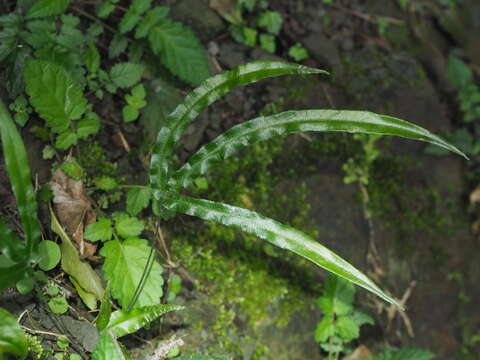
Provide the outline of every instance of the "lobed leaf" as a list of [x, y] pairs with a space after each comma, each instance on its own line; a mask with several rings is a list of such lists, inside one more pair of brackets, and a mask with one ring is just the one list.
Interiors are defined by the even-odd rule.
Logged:
[[151, 306], [147, 306], [139, 308], [135, 308], [130, 310], [118, 310], [112, 313], [108, 324], [105, 329], [116, 337], [121, 337], [135, 332], [169, 311], [182, 310], [183, 306], [167, 304], [158, 304]]
[[191, 198], [179, 195], [174, 200], [166, 204], [167, 208], [175, 211], [204, 219], [210, 221], [214, 221], [227, 226], [236, 227], [244, 231], [255, 235], [282, 249], [289, 250], [311, 261], [317, 265], [368, 290], [388, 302], [402, 307], [397, 301], [383, 292], [376, 284], [361, 272], [340, 257], [305, 234], [297, 230], [251, 211], [221, 203], [213, 202], [208, 200]]
[[366, 111], [334, 110], [302, 110], [298, 111], [289, 111], [266, 117], [260, 117], [246, 122], [233, 127], [210, 143], [204, 146], [179, 170], [175, 173], [173, 178], [178, 187], [187, 187], [196, 176], [205, 173], [213, 162], [226, 159], [234, 153], [253, 142], [266, 140], [275, 136], [283, 136], [294, 133], [311, 131], [322, 132], [331, 132], [335, 131], [385, 135], [394, 135], [410, 139], [425, 141], [434, 144], [465, 157], [467, 156], [452, 145], [421, 127], [400, 119], [389, 116], [381, 115]]
[[7, 173], [11, 183], [13, 192], [15, 196], [22, 225], [25, 236], [25, 243], [26, 247], [25, 260], [31, 260], [35, 253], [41, 234], [37, 218], [37, 204], [35, 194], [31, 180], [31, 174], [27, 155], [23, 141], [3, 102], [0, 99], [0, 135]]
[[160, 130], [152, 155], [150, 169], [150, 182], [155, 190], [154, 197], [158, 201], [166, 190], [167, 178], [170, 174], [171, 161], [173, 148], [190, 123], [207, 107], [227, 93], [233, 88], [240, 85], [246, 85], [270, 77], [292, 74], [302, 75], [309, 74], [329, 74], [325, 71], [291, 63], [272, 61], [255, 61], [235, 68], [231, 70], [209, 78], [187, 96], [184, 101], [166, 118], [166, 125]]

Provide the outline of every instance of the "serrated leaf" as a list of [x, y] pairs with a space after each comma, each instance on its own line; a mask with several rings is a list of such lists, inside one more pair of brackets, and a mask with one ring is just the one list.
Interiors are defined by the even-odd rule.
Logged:
[[156, 200], [160, 200], [167, 191], [167, 175], [171, 170], [171, 159], [173, 148], [190, 123], [206, 108], [236, 86], [250, 84], [265, 78], [291, 74], [303, 75], [308, 74], [329, 74], [324, 71], [296, 64], [272, 61], [259, 61], [246, 64], [210, 78], [199, 87], [192, 91], [185, 99], [165, 120], [165, 125], [158, 134], [151, 160], [150, 169], [150, 182], [155, 189], [154, 194]]
[[16, 14], [11, 13], [6, 15], [0, 16], [0, 29], [3, 28], [0, 32], [0, 63], [8, 56], [15, 51], [21, 28], [22, 21], [22, 17]]
[[386, 301], [401, 307], [396, 300], [386, 294], [371, 280], [361, 272], [330, 250], [300, 231], [248, 210], [207, 200], [187, 197], [177, 194], [167, 205], [167, 209], [198, 217], [204, 220], [213, 221], [231, 227], [235, 227], [252, 234], [282, 249], [288, 250], [309, 260], [317, 265], [370, 291]]
[[116, 217], [115, 225], [115, 229], [118, 235], [124, 238], [136, 237], [141, 234], [145, 227], [142, 221], [141, 221], [135, 217], [131, 217], [126, 215], [120, 215]]
[[131, 92], [133, 96], [139, 99], [144, 99], [146, 95], [146, 91], [144, 85], [142, 84], [140, 84], [132, 88]]
[[39, 243], [38, 249], [40, 257], [39, 265], [40, 269], [44, 271], [48, 271], [52, 269], [57, 266], [60, 261], [61, 257], [61, 253], [60, 248], [57, 243], [50, 240], [44, 240]]
[[123, 62], [125, 63], [119, 63], [113, 66], [110, 71], [110, 76], [113, 83], [117, 86], [121, 88], [125, 88], [130, 87], [136, 84], [141, 78], [145, 69], [142, 64]]
[[122, 112], [122, 116], [125, 123], [126, 121], [126, 123], [135, 121], [138, 117], [139, 115], [139, 111], [134, 107], [130, 105], [127, 105], [123, 107]]
[[142, 20], [138, 24], [136, 28], [135, 34], [135, 38], [138, 39], [146, 37], [152, 28], [168, 15], [170, 8], [165, 6], [155, 7], [148, 11]]
[[93, 223], [92, 223], [87, 226], [84, 234], [84, 238], [92, 242], [101, 241], [106, 241], [111, 240], [113, 235], [112, 222], [109, 218], [102, 218], [97, 219], [99, 220]]
[[37, 112], [55, 132], [60, 132], [64, 131], [69, 127], [71, 120], [76, 120], [80, 118], [86, 109], [87, 100], [85, 98], [81, 86], [73, 80], [69, 73], [62, 67], [56, 64], [45, 61], [37, 60], [28, 60], [23, 71], [26, 85], [26, 91], [30, 98], [31, 103]]
[[[16, 200], [23, 231], [25, 235], [25, 243], [26, 247], [23, 256], [25, 262], [30, 260], [34, 257], [40, 238], [41, 233], [37, 218], [37, 203], [31, 180], [31, 175], [28, 158], [23, 141], [5, 106], [0, 99], [0, 137], [2, 145], [5, 166]], [[1, 272], [5, 275], [9, 275], [14, 279], [14, 273], [25, 267], [23, 262], [10, 272], [3, 268]], [[0, 289], [4, 283], [0, 280]], [[6, 234], [7, 237], [13, 239], [13, 237]], [[7, 276], [6, 282], [10, 281]]]
[[97, 16], [100, 18], [105, 18], [109, 16], [115, 9], [115, 7], [112, 3], [108, 1], [104, 1], [104, 2], [100, 4], [100, 5], [97, 9]]
[[135, 332], [142, 328], [167, 312], [184, 309], [184, 306], [165, 304], [159, 304], [157, 305], [141, 307], [129, 310], [118, 310], [112, 313], [108, 324], [105, 329], [118, 338]]
[[262, 13], [261, 14], [258, 19], [258, 24], [259, 26], [264, 28], [270, 33], [274, 35], [278, 35], [282, 26], [283, 21], [282, 17], [280, 13], [275, 11], [266, 11]]
[[125, 13], [125, 14], [122, 18], [119, 24], [119, 29], [120, 33], [124, 34], [128, 32], [133, 29], [140, 19], [140, 16], [134, 12], [130, 10]]
[[21, 358], [25, 357], [28, 353], [28, 344], [26, 336], [20, 325], [17, 321], [15, 317], [7, 311], [0, 307], [0, 354], [10, 354]]
[[123, 35], [119, 34], [115, 34], [111, 42], [109, 47], [108, 54], [109, 58], [114, 58], [118, 56], [125, 51], [128, 45], [128, 38]]
[[139, 214], [143, 209], [147, 208], [150, 202], [151, 198], [151, 189], [148, 187], [136, 187], [131, 189], [127, 192], [127, 196], [126, 209], [130, 215], [135, 216]]
[[207, 78], [210, 74], [205, 52], [203, 47], [193, 32], [182, 24], [168, 19], [164, 19], [151, 29], [148, 37], [151, 48], [154, 53], [159, 56], [162, 63], [175, 75], [184, 81], [193, 84], [198, 84]]
[[[146, 265], [150, 254], [150, 248], [146, 240], [134, 238], [130, 238], [122, 242], [113, 239], [105, 244], [99, 253], [106, 258], [103, 267], [105, 277], [109, 282], [112, 296], [119, 302], [122, 308], [126, 308], [129, 304], [133, 297], [137, 286], [141, 280]], [[135, 303], [135, 307], [140, 307], [154, 305], [158, 304], [163, 292], [162, 288], [163, 280], [161, 275], [163, 270], [156, 260], [154, 261], [149, 275], [145, 282], [143, 289]]]
[[214, 161], [227, 158], [242, 148], [254, 142], [261, 141], [277, 136], [283, 136], [294, 133], [312, 131], [325, 132], [340, 131], [352, 133], [359, 133], [400, 136], [405, 138], [429, 142], [465, 157], [463, 153], [454, 146], [421, 127], [396, 118], [364, 111], [334, 110], [300, 110], [298, 111], [289, 111], [266, 117], [260, 117], [243, 123], [233, 127], [210, 143], [205, 145], [195, 154], [189, 160], [182, 168], [175, 173], [174, 178], [179, 187], [185, 187], [191, 184], [193, 178], [206, 172]]
[[334, 319], [330, 316], [324, 316], [321, 321], [317, 324], [314, 335], [315, 339], [318, 343], [322, 343], [335, 334], [335, 330]]
[[26, 18], [29, 19], [38, 18], [50, 16], [63, 14], [66, 10], [70, 4], [70, 0], [37, 0], [33, 6], [27, 11]]
[[77, 132], [76, 132], [79, 139], [86, 139], [88, 136], [97, 134], [100, 129], [101, 124], [100, 121], [99, 117], [94, 113], [89, 113], [85, 118], [77, 122]]
[[260, 41], [260, 45], [262, 49], [271, 53], [275, 53], [276, 49], [275, 37], [271, 35], [267, 34], [260, 34], [260, 38], [259, 36]]
[[67, 130], [63, 132], [59, 135], [56, 137], [55, 146], [58, 149], [65, 150], [78, 143], [78, 136], [72, 130], [68, 129]]

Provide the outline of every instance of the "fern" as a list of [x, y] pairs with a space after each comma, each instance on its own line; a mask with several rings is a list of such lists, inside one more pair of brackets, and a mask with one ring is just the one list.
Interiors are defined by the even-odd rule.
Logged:
[[386, 294], [366, 276], [340, 257], [299, 231], [248, 210], [206, 200], [187, 197], [180, 195], [181, 188], [190, 184], [193, 177], [206, 171], [213, 161], [225, 159], [240, 148], [252, 142], [302, 131], [338, 131], [369, 134], [392, 135], [429, 142], [464, 156], [458, 149], [423, 128], [393, 117], [358, 111], [318, 110], [289, 111], [268, 117], [262, 117], [246, 122], [231, 129], [193, 155], [186, 165], [174, 172], [172, 168], [173, 147], [190, 123], [208, 106], [236, 86], [251, 83], [267, 77], [288, 74], [308, 74], [323, 73], [323, 71], [293, 64], [277, 62], [254, 62], [236, 68], [207, 80], [190, 94], [167, 118], [166, 125], [160, 131], [152, 154], [150, 170], [150, 185], [153, 190], [153, 208], [156, 213], [167, 218], [178, 212], [235, 227], [255, 235], [281, 248], [289, 250], [342, 277], [370, 291], [386, 301], [399, 305], [394, 299]]

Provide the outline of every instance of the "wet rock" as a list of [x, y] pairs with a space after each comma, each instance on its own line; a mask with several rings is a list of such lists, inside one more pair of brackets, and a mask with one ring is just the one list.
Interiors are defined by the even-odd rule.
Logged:
[[302, 43], [313, 57], [318, 61], [319, 61], [321, 65], [331, 67], [340, 63], [340, 56], [336, 45], [333, 41], [329, 39], [321, 32], [315, 32], [310, 34], [306, 37], [302, 39]]
[[247, 59], [246, 54], [249, 49], [246, 45], [236, 43], [230, 41], [226, 42], [220, 43], [219, 60], [220, 62], [225, 65], [229, 68], [233, 68], [239, 65], [246, 63]]

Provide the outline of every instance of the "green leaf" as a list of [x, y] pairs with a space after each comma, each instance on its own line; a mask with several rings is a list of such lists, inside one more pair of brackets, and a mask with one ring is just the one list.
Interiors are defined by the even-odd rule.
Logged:
[[97, 9], [97, 16], [100, 18], [106, 18], [115, 10], [115, 6], [109, 1], [103, 1]]
[[60, 134], [56, 137], [55, 146], [58, 149], [65, 150], [78, 143], [78, 136], [72, 130], [68, 129], [65, 130], [65, 131]]
[[341, 316], [346, 315], [353, 311], [353, 305], [355, 294], [355, 288], [350, 282], [334, 275], [330, 275], [326, 282], [324, 291], [321, 298], [319, 300], [319, 304], [324, 313], [324, 314]]
[[57, 243], [50, 240], [44, 240], [39, 243], [39, 249], [38, 249], [40, 257], [39, 266], [41, 270], [46, 271], [53, 269], [60, 261], [61, 257], [61, 253], [60, 248]]
[[138, 99], [144, 99], [146, 95], [146, 91], [144, 85], [142, 84], [138, 84], [138, 85], [132, 88], [131, 92], [134, 97]]
[[93, 242], [100, 241], [106, 241], [111, 240], [113, 235], [112, 222], [110, 219], [102, 217], [98, 219], [98, 221], [87, 226], [84, 234], [84, 238], [89, 241]]
[[148, 38], [152, 51], [159, 56], [161, 62], [175, 75], [184, 81], [193, 84], [198, 84], [208, 77], [210, 73], [203, 46], [191, 30], [180, 23], [172, 21], [168, 19], [164, 19], [150, 30]]
[[129, 122], [135, 121], [138, 117], [139, 115], [139, 111], [134, 107], [130, 105], [127, 105], [123, 107], [122, 111], [122, 115], [124, 122], [128, 123]]
[[[26, 247], [24, 254], [25, 261], [29, 261], [34, 257], [41, 233], [37, 218], [37, 203], [34, 190], [32, 184], [28, 158], [23, 141], [5, 106], [0, 99], [0, 139], [1, 139], [6, 171], [10, 180], [13, 192], [15, 196], [24, 234]], [[17, 270], [24, 267], [24, 265], [18, 265]], [[0, 287], [2, 287], [2, 281], [0, 281]], [[12, 279], [15, 274], [11, 273]], [[1, 272], [6, 271], [3, 268]]]
[[314, 335], [315, 339], [318, 343], [322, 343], [326, 342], [329, 338], [335, 334], [335, 328], [334, 321], [333, 317], [329, 316], [324, 316], [322, 320], [317, 324]]
[[214, 161], [226, 159], [240, 149], [254, 142], [265, 140], [277, 136], [283, 136], [294, 133], [312, 131], [325, 132], [340, 131], [344, 132], [386, 135], [394, 135], [410, 139], [425, 141], [444, 148], [465, 157], [463, 153], [454, 146], [421, 127], [396, 118], [364, 111], [336, 110], [300, 110], [298, 111], [289, 111], [266, 117], [260, 117], [243, 123], [233, 127], [210, 143], [204, 146], [195, 154], [189, 160], [182, 168], [175, 173], [174, 178], [177, 183], [177, 187], [185, 187], [191, 184], [193, 178], [205, 172]]
[[373, 318], [366, 314], [360, 311], [356, 310], [354, 310], [354, 311], [350, 316], [351, 319], [359, 326], [366, 324], [374, 325], [374, 321]]
[[258, 19], [258, 24], [259, 26], [264, 28], [270, 33], [274, 35], [278, 35], [282, 26], [283, 21], [282, 17], [280, 13], [275, 11], [266, 11], [261, 14]]
[[92, 355], [92, 360], [128, 360], [132, 358], [128, 354], [124, 348], [121, 343], [119, 343], [115, 337], [107, 331], [101, 331], [99, 339]]
[[28, 354], [28, 344], [26, 336], [23, 330], [22, 330], [15, 317], [7, 311], [0, 307], [0, 356], [3, 356], [3, 354], [11, 354], [11, 355], [23, 358]]
[[178, 357], [175, 358], [175, 360], [228, 360], [228, 358], [224, 357], [213, 357], [208, 355], [194, 354], [192, 355], [185, 355]]
[[142, 328], [164, 314], [171, 311], [184, 309], [184, 307], [182, 306], [166, 304], [157, 304], [159, 305], [146, 306], [129, 310], [118, 310], [112, 313], [106, 329], [118, 338], [135, 332]]
[[150, 202], [152, 193], [151, 188], [147, 187], [134, 187], [127, 192], [127, 196], [126, 209], [130, 215], [135, 216], [139, 214], [143, 209], [147, 208]]
[[449, 81], [453, 84], [456, 89], [459, 90], [473, 83], [474, 83], [474, 78], [473, 73], [469, 66], [466, 65], [464, 61], [457, 57], [450, 54], [448, 61], [447, 68], [447, 73]]
[[51, 224], [51, 229], [62, 239], [61, 250], [61, 266], [65, 273], [73, 277], [77, 282], [85, 291], [95, 295], [97, 300], [102, 300], [104, 293], [104, 289], [101, 280], [97, 274], [88, 263], [81, 261], [77, 250], [64, 230], [58, 221], [52, 208], [50, 206]]
[[139, 23], [136, 28], [135, 34], [135, 38], [138, 39], [146, 37], [152, 28], [168, 15], [170, 8], [165, 6], [155, 7], [148, 11], [144, 17]]
[[118, 56], [125, 51], [128, 45], [128, 41], [127, 37], [117, 33], [118, 34], [115, 34], [110, 44], [108, 54], [109, 58], [114, 58]]
[[70, 0], [37, 0], [33, 6], [27, 11], [26, 18], [29, 19], [38, 18], [50, 16], [63, 14], [66, 10], [70, 4]]
[[358, 325], [354, 320], [347, 316], [340, 316], [336, 321], [336, 327], [338, 334], [344, 341], [348, 342], [357, 338], [360, 336], [360, 329]]
[[86, 50], [84, 54], [84, 61], [87, 68], [90, 74], [96, 74], [100, 66], [100, 55], [98, 51], [98, 50], [93, 42], [89, 42]]
[[56, 314], [62, 314], [67, 312], [68, 310], [68, 304], [64, 296], [60, 296], [52, 298], [48, 301], [48, 305], [51, 311]]
[[118, 183], [117, 182], [114, 178], [107, 176], [102, 176], [94, 179], [93, 181], [96, 187], [101, 190], [107, 191], [112, 190], [118, 187]]
[[35, 282], [34, 278], [30, 277], [25, 277], [17, 282], [16, 284], [16, 288], [19, 293], [23, 295], [25, 295], [29, 293], [33, 290], [35, 283]]
[[275, 37], [271, 35], [267, 34], [261, 34], [260, 37], [260, 44], [261, 48], [268, 52], [273, 53], [275, 53], [276, 49]]
[[311, 261], [321, 267], [370, 291], [386, 301], [401, 307], [396, 300], [386, 294], [366, 276], [350, 264], [328, 249], [301, 232], [297, 230], [248, 210], [224, 204], [201, 199], [196, 199], [178, 195], [167, 205], [169, 209], [210, 221], [214, 221], [227, 226], [235, 227], [252, 234], [280, 248], [289, 250]]
[[74, 286], [77, 291], [78, 294], [88, 309], [93, 310], [97, 309], [97, 299], [95, 295], [84, 290], [80, 285], [74, 278], [70, 276], [70, 280]]
[[125, 14], [122, 18], [119, 24], [119, 29], [120, 33], [124, 34], [128, 32], [133, 29], [140, 19], [139, 15], [130, 10], [125, 13]]
[[8, 228], [4, 222], [0, 218], [0, 234], [3, 234], [0, 237], [0, 252], [14, 262], [23, 262], [27, 260], [27, 250], [24, 243]]
[[115, 229], [119, 236], [124, 238], [135, 237], [141, 234], [145, 227], [142, 221], [141, 221], [135, 217], [131, 217], [126, 215], [120, 215], [116, 217], [115, 225]]
[[[119, 301], [122, 308], [126, 308], [129, 304], [133, 297], [137, 286], [140, 282], [150, 254], [150, 248], [146, 240], [134, 238], [130, 238], [122, 242], [113, 239], [105, 244], [99, 253], [106, 258], [103, 267], [105, 277], [109, 282], [112, 296]], [[154, 261], [149, 276], [145, 281], [145, 285], [136, 302], [134, 307], [140, 307], [154, 305], [158, 304], [163, 292], [162, 288], [163, 280], [161, 275], [163, 270], [158, 262]]]
[[70, 121], [79, 119], [86, 110], [87, 101], [83, 95], [81, 86], [73, 80], [69, 73], [62, 67], [56, 64], [45, 61], [37, 60], [28, 60], [23, 71], [26, 85], [26, 91], [30, 98], [31, 103], [37, 112], [55, 132], [63, 132], [69, 127]]
[[96, 322], [96, 326], [99, 331], [104, 330], [107, 326], [110, 320], [111, 315], [112, 311], [112, 308], [110, 300], [110, 291], [108, 287], [106, 288], [104, 297], [102, 300], [98, 316]]
[[300, 65], [282, 62], [264, 61], [259, 61], [245, 64], [224, 73], [211, 77], [200, 86], [191, 92], [185, 99], [166, 119], [166, 125], [159, 132], [152, 155], [150, 167], [150, 181], [154, 190], [154, 198], [159, 201], [167, 191], [167, 178], [170, 174], [171, 162], [173, 148], [190, 123], [205, 109], [211, 104], [220, 98], [233, 88], [240, 85], [246, 85], [270, 77], [292, 74], [328, 74], [324, 71]]
[[66, 174], [68, 176], [71, 178], [78, 180], [82, 178], [84, 174], [84, 170], [78, 162], [74, 160], [68, 160], [63, 163], [62, 163], [60, 167]]
[[0, 16], [0, 30], [3, 26], [3, 28], [0, 32], [0, 63], [4, 60], [13, 52], [17, 49], [17, 43], [19, 39], [19, 35], [22, 27], [22, 16], [12, 13], [9, 14]]
[[309, 54], [307, 50], [304, 48], [302, 44], [298, 43], [297, 43], [291, 47], [288, 52], [288, 55], [293, 59], [298, 62], [305, 60], [309, 58]]
[[145, 69], [143, 65], [134, 63], [123, 62], [125, 63], [119, 63], [113, 66], [110, 71], [110, 76], [113, 83], [117, 86], [121, 88], [125, 88], [130, 87], [136, 84], [141, 78]]
[[97, 134], [100, 129], [101, 124], [98, 116], [95, 113], [91, 112], [86, 115], [86, 117], [81, 120], [77, 122], [77, 135], [79, 139], [84, 139], [88, 138], [88, 136]]

